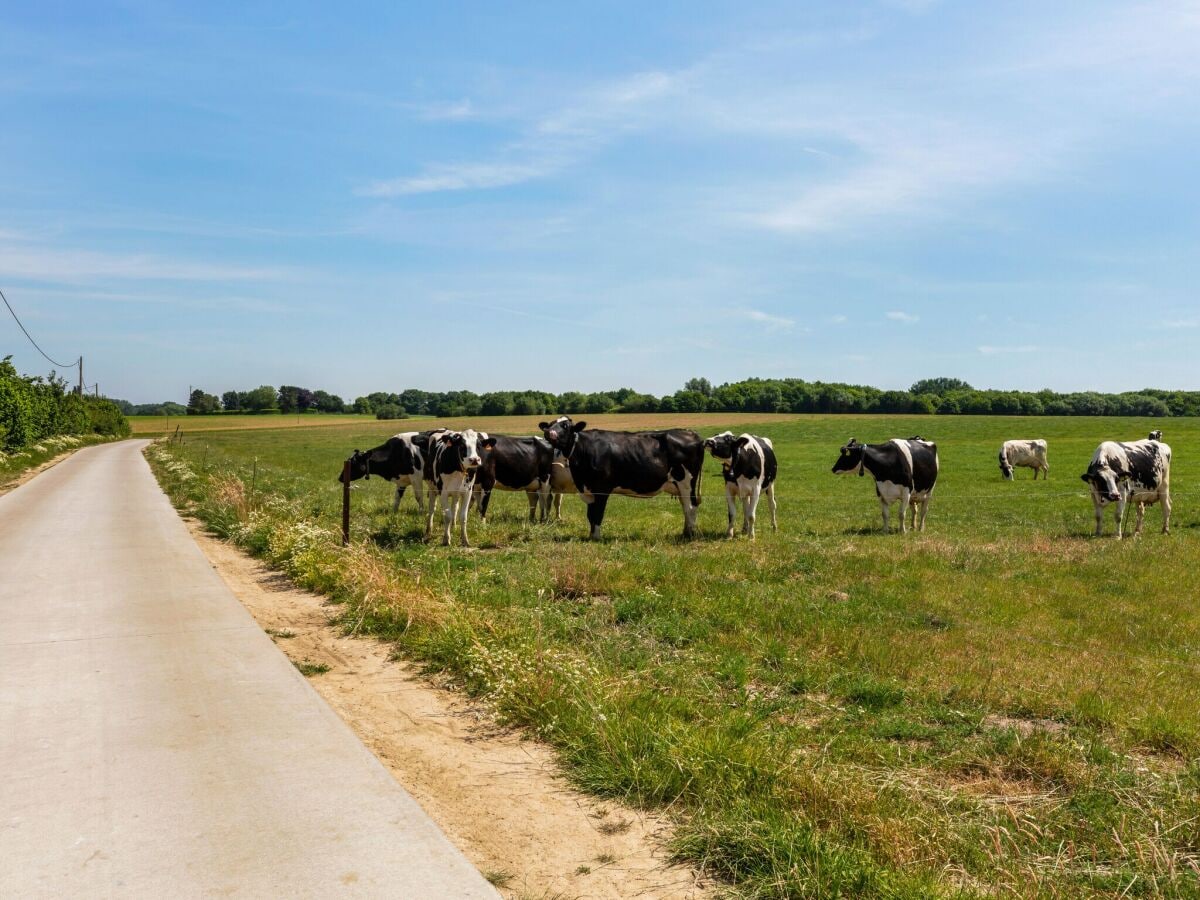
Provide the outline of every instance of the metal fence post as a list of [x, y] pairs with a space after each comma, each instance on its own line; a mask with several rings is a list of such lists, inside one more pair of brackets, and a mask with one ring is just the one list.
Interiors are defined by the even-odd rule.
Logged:
[[350, 500], [351, 466], [350, 459], [344, 461], [342, 476], [343, 487], [342, 498], [342, 546], [348, 546], [350, 538]]

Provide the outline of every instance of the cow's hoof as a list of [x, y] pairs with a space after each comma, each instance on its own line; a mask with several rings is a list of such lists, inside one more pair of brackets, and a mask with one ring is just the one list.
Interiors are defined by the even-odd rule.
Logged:
[[735, 537], [735, 533], [733, 530], [729, 530], [726, 534], [726, 540], [733, 540]]

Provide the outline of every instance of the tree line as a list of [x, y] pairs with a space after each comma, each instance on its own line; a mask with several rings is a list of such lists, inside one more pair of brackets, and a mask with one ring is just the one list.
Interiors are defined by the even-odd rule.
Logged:
[[337, 394], [294, 386], [261, 386], [251, 391], [227, 391], [219, 397], [199, 389], [193, 390], [186, 406], [176, 403], [134, 405], [119, 401], [127, 414], [205, 415], [226, 412], [259, 413], [356, 413], [373, 415], [380, 419], [399, 419], [415, 415], [441, 417], [567, 414], [683, 412], [742, 412], [1066, 416], [1200, 416], [1200, 392], [1147, 389], [1122, 393], [983, 390], [958, 379], [943, 377], [919, 380], [907, 390], [886, 390], [864, 385], [796, 379], [751, 379], [714, 386], [707, 378], [692, 378], [673, 394], [658, 396], [626, 388], [596, 392], [497, 391], [480, 393], [465, 390], [438, 392], [409, 388], [396, 392], [373, 392], [346, 403]]
[[131, 430], [118, 405], [106, 398], [80, 395], [69, 388], [66, 381], [52, 372], [47, 376], [28, 376], [18, 373], [9, 356], [0, 360], [0, 452], [11, 453], [50, 437], [58, 435], [92, 435], [127, 436]]

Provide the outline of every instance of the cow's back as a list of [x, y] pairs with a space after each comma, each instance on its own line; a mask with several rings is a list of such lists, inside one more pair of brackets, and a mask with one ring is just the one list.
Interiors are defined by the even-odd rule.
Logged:
[[911, 439], [903, 442], [907, 446], [912, 464], [912, 492], [917, 495], [924, 495], [930, 493], [935, 487], [939, 471], [939, 461], [936, 443], [917, 439]]

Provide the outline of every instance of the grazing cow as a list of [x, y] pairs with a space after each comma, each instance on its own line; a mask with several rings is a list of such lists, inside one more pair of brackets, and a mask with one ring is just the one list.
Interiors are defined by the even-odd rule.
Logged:
[[882, 509], [884, 531], [889, 532], [889, 508], [892, 503], [900, 502], [900, 532], [906, 532], [905, 511], [912, 506], [912, 527], [923, 532], [929, 503], [937, 480], [939, 463], [936, 444], [915, 437], [908, 439], [894, 439], [882, 444], [860, 444], [853, 438], [841, 448], [840, 455], [832, 470], [834, 474], [872, 474]]
[[1162, 430], [1155, 430], [1150, 433], [1148, 439], [1152, 441], [1162, 441]]
[[573, 423], [569, 417], [563, 416], [550, 423], [539, 424], [551, 446], [560, 451], [568, 461], [571, 476], [587, 507], [591, 538], [599, 540], [608, 499], [613, 493], [648, 498], [664, 492], [678, 496], [683, 510], [685, 537], [695, 537], [697, 509], [700, 502], [700, 483], [703, 467], [704, 447], [699, 435], [690, 430], [674, 429], [661, 431], [627, 432], [597, 430], [585, 431], [586, 422]]
[[545, 440], [535, 437], [518, 438], [502, 435], [493, 435], [494, 445], [482, 455], [482, 462], [476, 481], [475, 489], [479, 496], [479, 513], [482, 524], [486, 524], [486, 517], [493, 489], [526, 492], [528, 500], [529, 522], [536, 522], [539, 508], [544, 522], [547, 515], [554, 451]]
[[495, 444], [495, 440], [470, 428], [462, 431], [446, 431], [431, 437], [431, 448], [434, 452], [430, 468], [436, 495], [431, 492], [426, 530], [427, 534], [431, 533], [436, 504], [433, 498], [440, 497], [444, 522], [443, 545], [450, 546], [453, 519], [459, 518], [461, 544], [465, 547], [470, 546], [467, 531], [467, 520], [474, 483], [482, 461], [480, 453]]
[[1124, 513], [1127, 503], [1131, 501], [1137, 505], [1137, 516], [1134, 537], [1141, 534], [1145, 506], [1161, 501], [1163, 509], [1163, 534], [1169, 533], [1171, 502], [1169, 489], [1171, 448], [1159, 440], [1146, 439], [1127, 443], [1104, 441], [1096, 450], [1087, 471], [1081, 478], [1089, 485], [1094, 505], [1097, 537], [1102, 534], [1103, 508], [1109, 502], [1116, 502], [1116, 538], [1122, 538]]
[[1047, 442], [1041, 438], [1033, 440], [1011, 440], [1004, 442], [999, 454], [999, 464], [1005, 480], [1013, 480], [1015, 467], [1027, 467], [1033, 469], [1035, 481], [1041, 471], [1044, 480], [1048, 478]]
[[756, 511], [761, 494], [765, 492], [770, 505], [773, 530], [777, 530], [777, 507], [774, 489], [777, 472], [777, 462], [772, 443], [768, 438], [745, 434], [735, 437], [729, 430], [704, 441], [704, 445], [716, 460], [721, 462], [725, 484], [728, 512], [727, 538], [733, 538], [737, 499], [742, 499], [743, 515], [742, 533], [754, 540]]
[[561, 508], [563, 495], [567, 493], [578, 493], [575, 483], [571, 475], [569, 464], [565, 456], [558, 450], [554, 448], [552, 466], [551, 470], [550, 487], [555, 521], [561, 521]]
[[[425, 464], [428, 458], [428, 436], [436, 432], [404, 432], [389, 438], [384, 444], [366, 451], [356, 450], [350, 458], [350, 480], [369, 479], [372, 474], [396, 483], [396, 489], [392, 509], [393, 513], [397, 510], [407, 487], [412, 486], [418, 507], [424, 512], [423, 482], [425, 478]], [[337, 479], [341, 483], [344, 474], [339, 472]]]

